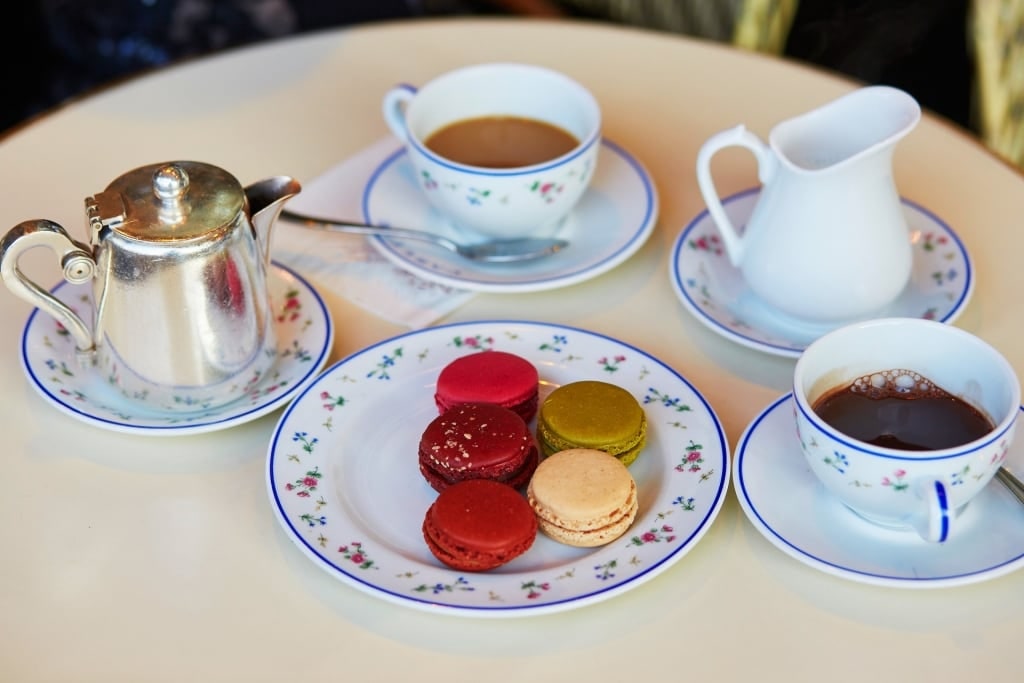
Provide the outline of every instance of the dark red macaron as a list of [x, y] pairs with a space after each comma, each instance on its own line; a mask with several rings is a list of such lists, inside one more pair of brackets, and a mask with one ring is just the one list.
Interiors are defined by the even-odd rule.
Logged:
[[429, 484], [439, 492], [456, 482], [472, 479], [491, 479], [519, 488], [527, 484], [539, 461], [539, 450], [534, 436], [529, 427], [519, 415], [494, 403], [470, 403], [453, 407], [432, 420], [421, 435], [418, 450], [418, 458], [420, 471]]
[[537, 411], [539, 378], [537, 368], [524, 358], [508, 352], [491, 350], [462, 356], [447, 364], [439, 373], [434, 398], [440, 414], [459, 404], [479, 402], [494, 403], [513, 410], [529, 423]]
[[422, 526], [423, 537], [432, 554], [444, 564], [457, 570], [474, 572], [494, 569], [525, 553], [534, 543], [538, 530], [537, 519], [530, 505], [519, 492], [506, 484], [484, 479], [474, 479], [456, 483], [442, 491], [426, 512]]

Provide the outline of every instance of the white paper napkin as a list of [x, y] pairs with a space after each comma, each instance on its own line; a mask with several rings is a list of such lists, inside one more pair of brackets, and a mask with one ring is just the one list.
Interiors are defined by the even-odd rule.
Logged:
[[[364, 236], [322, 232], [302, 227], [282, 218], [274, 229], [272, 257], [279, 261], [380, 317], [416, 329], [428, 326], [470, 299], [474, 293], [427, 281], [394, 265], [377, 251]], [[368, 147], [308, 182], [303, 182], [303, 191], [286, 204], [290, 209], [323, 217], [362, 222], [361, 204], [362, 194], [371, 174], [399, 145], [394, 139], [386, 138]]]

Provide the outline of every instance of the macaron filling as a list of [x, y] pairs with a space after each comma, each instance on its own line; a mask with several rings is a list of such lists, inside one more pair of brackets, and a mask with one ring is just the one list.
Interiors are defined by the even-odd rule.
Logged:
[[572, 546], [591, 547], [607, 544], [624, 534], [635, 519], [638, 511], [637, 486], [627, 467], [618, 459], [601, 450], [577, 448], [560, 451], [543, 460], [532, 477], [527, 492], [527, 499], [537, 518], [540, 531], [556, 541]]

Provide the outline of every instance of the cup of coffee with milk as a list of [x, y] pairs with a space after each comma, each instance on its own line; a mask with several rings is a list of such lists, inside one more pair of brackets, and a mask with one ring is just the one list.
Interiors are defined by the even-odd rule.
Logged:
[[388, 127], [404, 144], [418, 184], [432, 207], [467, 235], [498, 239], [510, 239], [554, 234], [580, 199], [595, 173], [601, 135], [601, 114], [597, 101], [585, 87], [563, 74], [541, 66], [517, 63], [486, 63], [464, 67], [443, 74], [420, 87], [405, 84], [394, 87], [383, 96], [383, 114]]
[[944, 542], [955, 533], [985, 533], [985, 528], [957, 529], [958, 514], [985, 487], [1005, 461], [1014, 436], [1021, 399], [1020, 384], [1011, 364], [993, 346], [964, 330], [944, 323], [914, 318], [884, 318], [845, 325], [814, 340], [797, 361], [793, 378], [794, 411], [797, 431], [806, 462], [826, 490], [862, 518], [885, 527], [914, 530], [927, 542]]

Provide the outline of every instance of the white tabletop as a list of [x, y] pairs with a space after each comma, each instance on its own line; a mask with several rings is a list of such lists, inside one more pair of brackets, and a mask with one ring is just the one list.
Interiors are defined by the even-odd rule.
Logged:
[[[18, 360], [19, 340], [30, 306], [0, 291], [3, 492], [0, 496], [0, 543], [5, 561], [0, 597], [0, 679], [14, 681], [359, 681], [881, 680], [1020, 680], [1024, 571], [974, 585], [927, 591], [872, 587], [827, 575], [783, 555], [748, 523], [732, 493], [707, 535], [681, 561], [653, 580], [606, 602], [557, 614], [495, 621], [432, 615], [368, 596], [330, 577], [299, 552], [274, 518], [264, 482], [267, 443], [281, 411], [227, 431], [169, 439], [117, 434], [69, 419], [44, 402], [28, 385]], [[788, 387], [793, 362], [722, 340], [682, 309], [669, 284], [668, 251], [681, 228], [703, 209], [693, 173], [697, 147], [712, 133], [741, 122], [765, 136], [774, 122], [824, 103], [854, 85], [808, 68], [695, 40], [597, 25], [504, 20], [389, 23], [274, 42], [161, 71], [67, 106], [0, 142], [1, 215], [8, 228], [27, 218], [50, 218], [83, 235], [82, 200], [128, 169], [166, 159], [199, 159], [227, 168], [245, 182], [284, 172], [308, 180], [388, 133], [379, 113], [381, 93], [397, 82], [421, 83], [445, 69], [479, 61], [516, 60], [552, 65], [591, 87], [603, 108], [606, 134], [639, 158], [655, 178], [661, 199], [659, 224], [647, 244], [626, 263], [589, 282], [539, 294], [480, 294], [446, 319], [515, 318], [568, 324], [618, 337], [673, 365], [711, 401], [733, 446], [750, 420]], [[1024, 184], [1020, 175], [951, 125], [928, 115], [896, 151], [895, 172], [900, 192], [943, 217], [962, 237], [978, 271], [974, 298], [956, 324], [996, 345], [1024, 374], [1024, 329], [1018, 296], [1024, 289]], [[333, 359], [403, 331], [326, 290], [337, 328]], [[753, 160], [739, 155], [715, 168], [722, 195], [755, 185]], [[56, 282], [60, 275], [49, 257], [33, 254], [24, 260], [40, 283]]]

